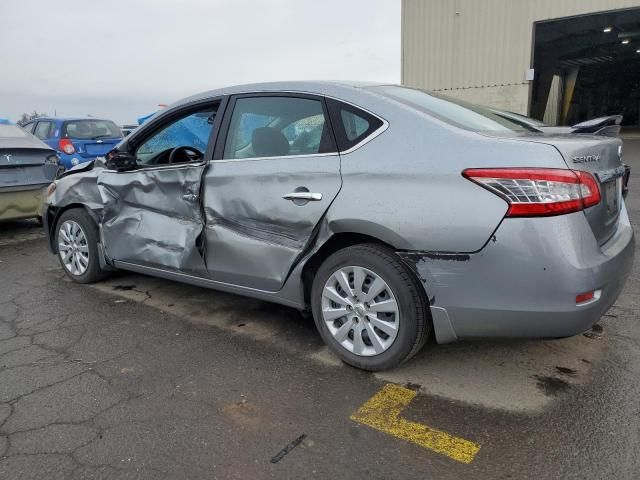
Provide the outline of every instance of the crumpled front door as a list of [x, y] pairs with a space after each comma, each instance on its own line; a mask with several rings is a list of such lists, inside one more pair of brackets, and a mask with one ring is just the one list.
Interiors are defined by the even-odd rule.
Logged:
[[154, 167], [125, 172], [103, 171], [98, 175], [98, 184], [105, 207], [101, 227], [101, 240], [108, 258], [112, 260], [185, 273], [202, 277], [208, 277], [205, 265], [202, 236], [204, 222], [199, 200], [201, 179], [205, 164]]

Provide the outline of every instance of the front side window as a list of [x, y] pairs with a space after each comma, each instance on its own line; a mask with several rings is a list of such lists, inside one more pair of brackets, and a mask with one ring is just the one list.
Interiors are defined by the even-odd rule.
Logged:
[[334, 143], [325, 116], [321, 100], [303, 98], [276, 96], [274, 97], [260, 97], [240, 98], [236, 101], [229, 127], [224, 150], [224, 159], [236, 159], [308, 155], [335, 151]]
[[63, 138], [67, 138], [81, 140], [93, 140], [109, 138], [122, 138], [122, 133], [114, 122], [107, 120], [78, 120], [65, 122], [62, 134]]
[[181, 163], [201, 160], [204, 156], [212, 130], [218, 106], [201, 109], [187, 114], [179, 118], [155, 133], [138, 147], [136, 151], [136, 160], [139, 165], [155, 165], [171, 163]]
[[38, 139], [44, 140], [50, 137], [50, 133], [53, 125], [52, 122], [44, 121], [40, 121], [42, 122], [38, 122], [34, 134]]

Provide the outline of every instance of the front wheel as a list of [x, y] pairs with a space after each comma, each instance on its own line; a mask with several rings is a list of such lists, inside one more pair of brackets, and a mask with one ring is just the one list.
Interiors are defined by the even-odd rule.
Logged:
[[93, 283], [106, 277], [107, 273], [100, 268], [98, 253], [98, 230], [95, 223], [83, 209], [73, 209], [64, 212], [59, 219], [56, 226], [55, 239], [59, 260], [66, 274], [73, 280], [79, 283]]
[[362, 244], [340, 250], [327, 258], [318, 271], [313, 282], [311, 297], [313, 314], [316, 325], [326, 344], [346, 363], [365, 370], [376, 371], [393, 367], [409, 359], [423, 347], [431, 329], [431, 321], [425, 293], [413, 274], [390, 248], [375, 244]]

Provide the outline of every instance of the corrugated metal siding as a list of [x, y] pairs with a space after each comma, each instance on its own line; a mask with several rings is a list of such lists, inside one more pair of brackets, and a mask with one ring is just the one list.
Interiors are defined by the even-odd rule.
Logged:
[[404, 84], [435, 90], [462, 89], [509, 85], [529, 85], [525, 78], [525, 71], [530, 67], [534, 21], [544, 20], [588, 13], [640, 6], [639, 0], [402, 0], [402, 80]]

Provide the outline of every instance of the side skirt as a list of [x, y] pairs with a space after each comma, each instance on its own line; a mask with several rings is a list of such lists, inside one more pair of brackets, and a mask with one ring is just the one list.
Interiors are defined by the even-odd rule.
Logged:
[[125, 262], [113, 260], [112, 262], [115, 268], [166, 279], [192, 285], [254, 298], [280, 304], [300, 310], [304, 309], [304, 305], [291, 299], [283, 297], [279, 292], [270, 292], [221, 282], [177, 272]]

